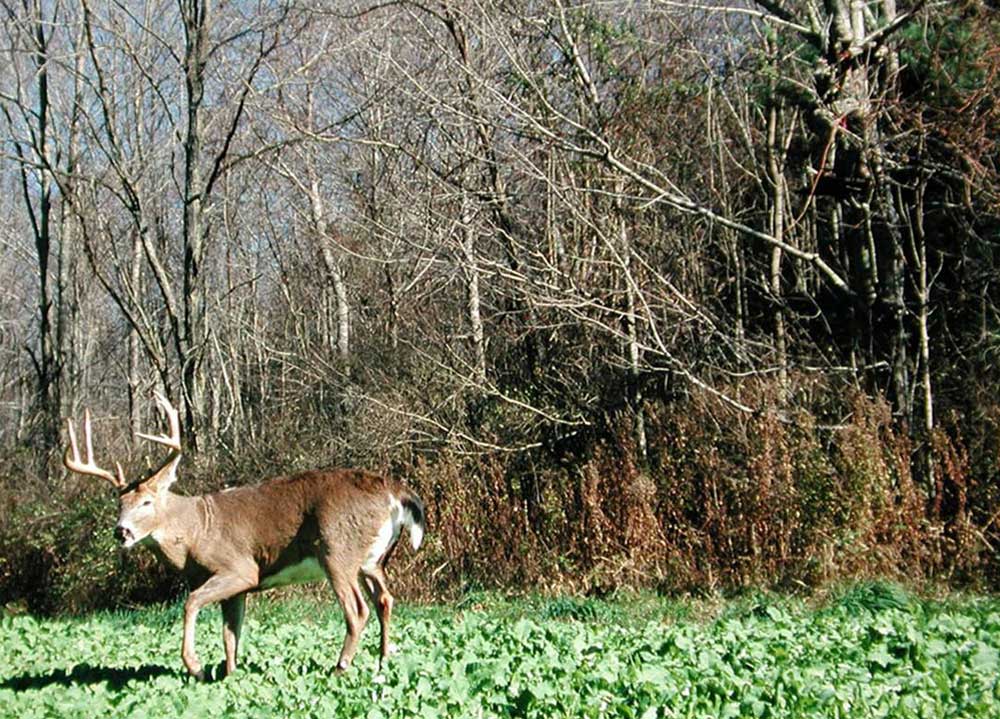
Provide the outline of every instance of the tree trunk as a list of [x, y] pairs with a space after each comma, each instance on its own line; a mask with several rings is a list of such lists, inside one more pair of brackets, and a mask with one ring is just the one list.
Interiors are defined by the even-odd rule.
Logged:
[[767, 155], [771, 197], [770, 231], [777, 243], [772, 246], [769, 273], [769, 285], [773, 310], [773, 322], [776, 358], [781, 396], [783, 401], [787, 398], [788, 388], [788, 366], [784, 303], [781, 280], [783, 251], [779, 243], [787, 242], [785, 235], [785, 209], [786, 183], [783, 167], [783, 149], [780, 143], [781, 108], [777, 105], [772, 104], [769, 109], [768, 120], [768, 138]]
[[480, 389], [486, 386], [486, 363], [484, 331], [481, 314], [480, 279], [476, 256], [474, 218], [471, 201], [467, 191], [462, 190], [461, 203], [461, 245], [466, 281], [466, 307], [473, 353], [473, 376]]
[[204, 194], [206, 189], [201, 164], [203, 140], [202, 113], [210, 21], [210, 0], [182, 0], [181, 6], [185, 30], [185, 55], [184, 59], [187, 108], [187, 125], [184, 143], [184, 202], [183, 225], [184, 251], [184, 325], [179, 348], [182, 365], [181, 372], [186, 412], [185, 425], [191, 447], [195, 449], [208, 438], [199, 436], [206, 418], [204, 363], [207, 335], [207, 303], [203, 264], [205, 257]]
[[629, 366], [629, 384], [628, 393], [634, 419], [633, 432], [640, 458], [646, 459], [647, 451], [647, 441], [645, 415], [641, 383], [641, 351], [638, 334], [637, 319], [637, 284], [632, 272], [632, 251], [623, 197], [625, 188], [624, 182], [621, 178], [617, 181], [615, 202], [618, 216], [618, 231], [626, 297], [626, 322], [627, 350]]
[[[140, 410], [146, 399], [141, 397], [139, 389], [142, 377], [141, 366], [141, 340], [136, 328], [132, 327], [129, 332], [128, 339], [128, 359], [127, 378], [129, 393], [129, 411], [130, 423], [133, 435], [143, 430], [144, 425]], [[132, 289], [137, 295], [141, 295], [143, 252], [142, 240], [137, 230], [134, 235], [130, 271], [130, 280]]]
[[921, 417], [921, 431], [923, 441], [918, 464], [928, 494], [932, 499], [936, 492], [936, 484], [931, 441], [935, 426], [934, 396], [930, 358], [930, 335], [929, 318], [931, 306], [931, 285], [928, 273], [928, 256], [924, 220], [926, 178], [920, 178], [912, 205], [910, 226], [911, 256], [914, 264], [917, 306], [917, 321]]
[[[41, 4], [35, 1], [31, 9], [32, 47], [37, 95], [37, 105], [30, 115], [33, 122], [32, 133], [34, 157], [24, 158], [19, 144], [14, 146], [21, 162], [20, 173], [22, 195], [31, 220], [35, 250], [38, 287], [37, 302], [38, 337], [37, 349], [28, 348], [34, 366], [36, 378], [36, 408], [39, 418], [40, 435], [39, 440], [42, 446], [52, 446], [58, 441], [60, 400], [60, 364], [56, 352], [56, 335], [53, 325], [53, 296], [50, 284], [50, 265], [52, 249], [52, 176], [49, 168], [54, 164], [50, 152], [50, 111], [48, 65], [49, 59], [46, 25]], [[37, 201], [32, 199], [33, 185], [37, 192]]]
[[350, 309], [347, 293], [347, 287], [341, 267], [330, 245], [329, 228], [317, 178], [314, 176], [310, 178], [309, 195], [311, 217], [321, 256], [328, 279], [333, 288], [336, 301], [336, 345], [338, 357], [346, 361], [350, 354]]

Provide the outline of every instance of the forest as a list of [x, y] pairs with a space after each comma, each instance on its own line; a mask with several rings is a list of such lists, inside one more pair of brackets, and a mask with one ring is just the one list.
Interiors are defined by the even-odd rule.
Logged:
[[102, 483], [64, 471], [65, 419], [91, 409], [98, 460], [136, 475], [160, 460], [134, 433], [159, 426], [152, 393], [160, 390], [180, 408], [185, 452], [178, 491], [194, 494], [315, 467], [361, 466], [405, 479], [428, 505], [428, 543], [394, 567], [404, 596], [444, 597], [472, 589], [525, 589], [599, 595], [624, 587], [699, 593], [754, 587], [800, 590], [865, 576], [995, 589], [1000, 578], [1000, 371], [1000, 18], [988, 0], [322, 0], [318, 2], [3, 0], [0, 8], [0, 342], [0, 603], [49, 614], [129, 606], [176, 596], [179, 587], [146, 553], [120, 554], [113, 539], [115, 498]]

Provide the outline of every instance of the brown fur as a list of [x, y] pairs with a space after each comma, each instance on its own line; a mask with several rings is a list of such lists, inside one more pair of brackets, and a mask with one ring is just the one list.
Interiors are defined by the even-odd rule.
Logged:
[[202, 606], [220, 602], [224, 619], [223, 634], [227, 673], [234, 671], [247, 593], [262, 590], [270, 577], [272, 585], [311, 580], [319, 568], [329, 581], [343, 609], [347, 632], [336, 669], [343, 671], [349, 666], [370, 611], [362, 596], [361, 584], [374, 603], [381, 628], [380, 664], [388, 656], [388, 632], [393, 600], [386, 586], [385, 564], [405, 526], [416, 548], [424, 531], [423, 507], [418, 497], [398, 482], [368, 472], [346, 469], [308, 472], [202, 496], [187, 497], [171, 493], [181, 455], [179, 413], [164, 395], [155, 393], [156, 403], [167, 418], [169, 434], [138, 436], [169, 448], [171, 453], [162, 467], [146, 479], [128, 484], [120, 465], [113, 474], [94, 463], [89, 412], [84, 413], [84, 458], [77, 443], [72, 421], [67, 421], [69, 441], [63, 462], [71, 471], [108, 480], [119, 491], [119, 517], [115, 532], [127, 547], [147, 542], [162, 561], [183, 573], [192, 589], [185, 603], [182, 660], [192, 676], [205, 678], [194, 648], [196, 618]]
[[393, 600], [385, 585], [384, 563], [399, 537], [394, 538], [378, 560], [375, 572], [361, 567], [384, 524], [390, 520], [390, 494], [401, 502], [420, 501], [401, 483], [359, 470], [311, 471], [262, 483], [195, 497], [180, 496], [169, 491], [176, 468], [169, 463], [161, 471], [122, 495], [120, 525], [141, 502], [153, 499], [154, 514], [136, 523], [136, 531], [146, 534], [159, 558], [183, 573], [192, 589], [185, 606], [185, 625], [182, 655], [188, 671], [197, 678], [205, 676], [194, 651], [194, 626], [198, 611], [209, 603], [222, 602], [225, 622], [224, 639], [227, 672], [234, 670], [245, 593], [259, 591], [263, 580], [313, 557], [324, 570], [344, 610], [347, 634], [337, 667], [341, 671], [349, 665], [370, 610], [362, 599], [359, 578], [372, 598], [382, 627], [381, 659], [388, 653], [388, 624]]

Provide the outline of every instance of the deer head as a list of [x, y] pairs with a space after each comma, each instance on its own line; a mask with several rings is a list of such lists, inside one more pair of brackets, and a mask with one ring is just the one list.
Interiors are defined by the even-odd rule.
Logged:
[[116, 462], [116, 474], [101, 468], [94, 463], [89, 409], [84, 412], [84, 441], [87, 459], [82, 461], [72, 420], [66, 419], [70, 443], [64, 455], [64, 465], [71, 471], [79, 474], [98, 477], [110, 482], [118, 492], [119, 502], [119, 515], [114, 532], [124, 548], [129, 548], [152, 536], [161, 524], [161, 516], [169, 496], [169, 489], [176, 479], [176, 472], [181, 456], [180, 433], [178, 412], [164, 396], [158, 392], [153, 396], [159, 408], [167, 418], [170, 435], [152, 435], [137, 433], [138, 437], [169, 447], [170, 454], [160, 467], [144, 479], [128, 482], [120, 464]]

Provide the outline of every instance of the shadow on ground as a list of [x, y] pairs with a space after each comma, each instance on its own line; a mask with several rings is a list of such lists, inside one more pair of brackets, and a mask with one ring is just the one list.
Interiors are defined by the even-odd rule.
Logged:
[[146, 665], [134, 668], [109, 667], [80, 664], [68, 672], [60, 669], [47, 674], [24, 674], [3, 679], [0, 683], [0, 688], [9, 689], [16, 691], [39, 690], [54, 685], [67, 686], [74, 685], [107, 683], [110, 689], [118, 690], [131, 681], [145, 681], [158, 676], [182, 674], [178, 670], [156, 665]]

